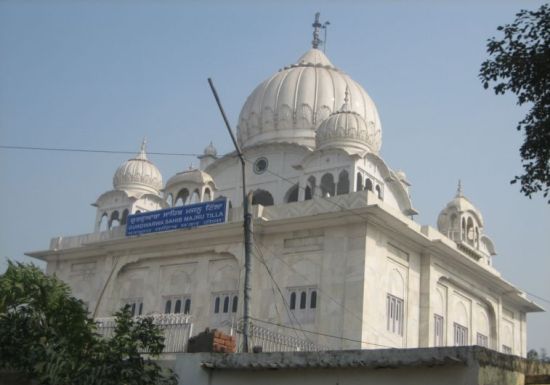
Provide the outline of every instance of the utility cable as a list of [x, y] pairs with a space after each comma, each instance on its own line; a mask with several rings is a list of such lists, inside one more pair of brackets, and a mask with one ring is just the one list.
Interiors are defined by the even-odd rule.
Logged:
[[[42, 151], [65, 152], [97, 153], [112, 154], [129, 154], [134, 155], [138, 153], [138, 151], [105, 150], [90, 149], [78, 148], [65, 148], [43, 147], [22, 146], [18, 146], [0, 145], [0, 149], [17, 150], [29, 150]], [[202, 154], [188, 153], [181, 153], [159, 152], [149, 152], [148, 150], [147, 154], [150, 155], [173, 156], [199, 156]]]
[[[370, 328], [375, 335], [383, 337], [387, 339], [385, 335], [377, 330], [372, 326], [366, 323], [364, 323], [364, 319], [353, 311], [349, 309], [343, 304], [339, 301], [334, 298], [319, 287], [316, 288], [322, 295], [326, 297], [337, 305], [349, 314], [361, 322], [361, 325], [364, 325]], [[308, 277], [295, 270], [292, 266], [279, 256], [275, 254], [272, 254], [274, 258], [278, 259], [280, 261], [289, 268], [295, 273], [301, 277], [310, 284], [316, 284], [310, 281]], [[255, 244], [263, 245], [255, 237]]]
[[[312, 334], [347, 341], [354, 342], [387, 348], [394, 348], [396, 347], [380, 344], [374, 343], [346, 337], [338, 336], [333, 335], [325, 333], [313, 331], [301, 329], [302, 332], [306, 332]], [[260, 319], [253, 317], [249, 317], [256, 321], [276, 326], [283, 328], [291, 329], [295, 329], [294, 327], [286, 325], [273, 322]]]
[[[266, 263], [261, 250], [258, 246], [254, 236], [254, 245], [257, 251], [261, 257], [261, 259], [255, 256], [264, 266], [273, 283], [276, 287], [282, 299], [286, 311], [288, 315], [290, 320], [294, 319], [294, 320], [300, 329], [297, 330], [304, 330], [301, 324], [294, 314], [290, 309], [285, 297], [281, 289], [270, 270]], [[303, 334], [306, 340], [310, 343], [312, 343], [307, 337], [304, 332]]]

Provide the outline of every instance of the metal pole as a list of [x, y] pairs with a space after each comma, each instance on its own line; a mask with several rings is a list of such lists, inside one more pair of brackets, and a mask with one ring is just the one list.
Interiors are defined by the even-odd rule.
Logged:
[[250, 281], [251, 271], [252, 228], [251, 227], [251, 215], [249, 211], [249, 199], [246, 192], [245, 161], [244, 157], [231, 129], [229, 122], [226, 116], [211, 78], [208, 78], [208, 82], [218, 105], [227, 129], [229, 133], [241, 163], [242, 175], [242, 184], [244, 220], [243, 224], [244, 236], [245, 271], [244, 284], [243, 319], [244, 323], [243, 328], [243, 352], [249, 352], [249, 347], [250, 313], [251, 291], [251, 285]]

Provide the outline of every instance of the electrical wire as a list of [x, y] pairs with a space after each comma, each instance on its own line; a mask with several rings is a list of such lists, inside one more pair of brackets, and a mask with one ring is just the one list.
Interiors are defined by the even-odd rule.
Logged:
[[[294, 319], [299, 328], [298, 330], [304, 330], [301, 324], [294, 314], [290, 309], [285, 297], [281, 289], [270, 270], [265, 261], [265, 259], [261, 250], [258, 246], [256, 241], [254, 245], [257, 251], [261, 258], [261, 259], [255, 256], [264, 266], [273, 283], [276, 287], [282, 299], [286, 311], [288, 315], [290, 320]], [[306, 340], [310, 343], [312, 343], [304, 333], [303, 333]], [[296, 337], [299, 338], [297, 334]], [[253, 235], [255, 240], [254, 233]]]
[[[357, 342], [365, 344], [387, 348], [396, 348], [391, 346], [364, 341], [341, 336], [337, 336], [325, 333], [307, 330], [299, 329], [301, 331], [316, 335], [342, 340], [353, 342]], [[286, 325], [273, 322], [260, 319], [253, 317], [249, 317], [255, 321], [264, 323], [288, 329], [295, 329], [294, 327]]]
[[[374, 334], [380, 337], [388, 338], [384, 334], [380, 332], [370, 325], [365, 323], [363, 318], [355, 313], [355, 312], [349, 309], [343, 304], [339, 301], [334, 298], [319, 287], [317, 287], [318, 292], [333, 302], [341, 308], [346, 312], [361, 322], [361, 324], [366, 326], [371, 329]], [[316, 284], [310, 281], [308, 277], [295, 270], [294, 268], [278, 255], [272, 254], [274, 258], [278, 259], [280, 261], [289, 268], [295, 273], [301, 277], [310, 284]], [[255, 245], [258, 244], [263, 246], [261, 242], [259, 242], [254, 236]]]
[[[110, 154], [129, 154], [134, 155], [138, 153], [137, 151], [106, 150], [89, 149], [79, 148], [65, 148], [43, 147], [24, 146], [20, 146], [0, 145], [0, 149], [17, 150], [29, 150], [42, 151], [65, 152], [95, 153]], [[148, 155], [175, 156], [199, 156], [202, 154], [186, 153], [180, 153], [158, 152], [147, 152]]]

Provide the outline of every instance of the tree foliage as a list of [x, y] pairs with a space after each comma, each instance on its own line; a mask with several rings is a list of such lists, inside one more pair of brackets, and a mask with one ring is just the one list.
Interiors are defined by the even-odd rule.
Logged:
[[540, 354], [537, 350], [533, 349], [532, 349], [527, 352], [527, 359], [531, 360], [538, 361], [545, 363], [550, 363], [550, 358], [547, 354], [545, 349], [541, 347], [540, 352]]
[[149, 317], [133, 320], [127, 307], [116, 313], [116, 325], [113, 338], [105, 339], [97, 335], [95, 322], [88, 317], [82, 302], [71, 296], [68, 286], [55, 277], [48, 276], [35, 266], [10, 263], [7, 270], [0, 278], [0, 369], [17, 370], [46, 385], [77, 384], [112, 385], [129, 384], [141, 385], [152, 384], [174, 385], [178, 381], [173, 373], [162, 368], [153, 360], [139, 353], [146, 351], [150, 357], [159, 355], [164, 347], [162, 334]]
[[488, 39], [487, 48], [489, 59], [482, 63], [479, 76], [486, 90], [492, 84], [495, 94], [503, 94], [509, 91], [516, 94], [518, 105], [528, 104], [530, 109], [525, 117], [517, 124], [517, 129], [524, 132], [524, 142], [520, 149], [524, 174], [514, 178], [511, 183], [520, 182], [522, 193], [529, 197], [541, 191], [546, 198], [550, 191], [550, 6], [545, 4], [535, 11], [521, 10], [512, 24], [508, 24], [496, 28], [504, 34], [501, 40], [494, 38]]

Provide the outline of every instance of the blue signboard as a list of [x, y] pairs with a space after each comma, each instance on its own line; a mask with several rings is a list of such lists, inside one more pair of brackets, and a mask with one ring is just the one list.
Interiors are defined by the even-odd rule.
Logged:
[[166, 209], [129, 215], [127, 220], [126, 235], [129, 236], [168, 231], [185, 228], [192, 228], [206, 225], [222, 223], [226, 222], [227, 204], [227, 199], [218, 200], [188, 205]]

